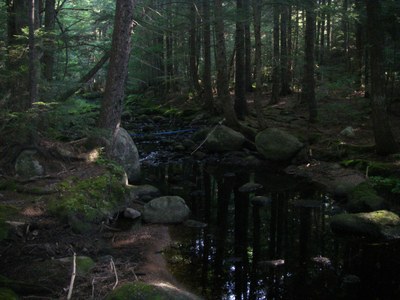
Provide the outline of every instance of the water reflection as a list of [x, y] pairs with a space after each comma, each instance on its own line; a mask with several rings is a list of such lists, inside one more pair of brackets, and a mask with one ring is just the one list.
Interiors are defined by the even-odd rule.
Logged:
[[[176, 226], [171, 228], [172, 232], [181, 243], [179, 247], [170, 250], [169, 257], [178, 256], [183, 259], [171, 261], [171, 269], [180, 280], [207, 299], [400, 299], [400, 277], [397, 271], [400, 266], [400, 259], [396, 259], [400, 246], [396, 244], [372, 245], [353, 240], [338, 240], [330, 234], [328, 220], [334, 206], [330, 196], [309, 183], [273, 172], [247, 172], [193, 164], [170, 165], [158, 171], [146, 170], [150, 174], [157, 174], [156, 179], [165, 184], [165, 192], [177, 194], [185, 198], [192, 210], [194, 219], [207, 223], [208, 227], [199, 229]], [[263, 188], [254, 192], [244, 192], [239, 189], [248, 182], [262, 183]], [[255, 201], [253, 196], [263, 196]]]

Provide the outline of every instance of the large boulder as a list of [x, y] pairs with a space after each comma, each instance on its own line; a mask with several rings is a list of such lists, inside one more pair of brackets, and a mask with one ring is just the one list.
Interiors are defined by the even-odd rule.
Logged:
[[282, 130], [275, 128], [269, 128], [257, 134], [255, 141], [258, 152], [262, 154], [267, 160], [278, 161], [287, 161], [294, 157], [300, 150], [304, 145], [294, 136]]
[[111, 159], [115, 161], [121, 165], [124, 169], [127, 174], [129, 182], [137, 182], [140, 178], [140, 169], [139, 156], [138, 151], [135, 144], [130, 135], [125, 129], [120, 127], [117, 132], [108, 152]]
[[396, 239], [400, 238], [400, 217], [395, 213], [385, 210], [376, 211], [367, 213], [347, 214], [339, 214], [332, 217], [330, 221], [330, 225], [333, 232], [340, 234], [343, 234], [364, 237], [372, 239]]
[[36, 150], [23, 150], [19, 155], [16, 160], [15, 165], [15, 171], [17, 176], [24, 178], [31, 178], [36, 176], [40, 176], [44, 175], [44, 168], [40, 161], [39, 155]]
[[186, 204], [183, 198], [176, 196], [163, 196], [152, 200], [144, 205], [143, 216], [144, 221], [150, 223], [180, 223], [186, 220], [190, 214], [190, 210]]
[[235, 151], [241, 149], [243, 144], [245, 141], [245, 137], [241, 133], [223, 125], [219, 126], [213, 131], [209, 134], [204, 144], [204, 145], [208, 151], [215, 152]]

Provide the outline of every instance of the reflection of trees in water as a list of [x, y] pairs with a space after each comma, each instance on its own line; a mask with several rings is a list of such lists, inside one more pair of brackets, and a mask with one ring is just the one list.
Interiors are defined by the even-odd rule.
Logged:
[[[201, 190], [203, 193], [192, 193], [191, 198], [187, 197], [195, 219], [208, 223], [209, 227], [199, 231], [193, 231], [190, 249], [191, 264], [186, 275], [203, 294], [207, 299], [224, 299], [231, 297], [238, 299], [344, 299], [362, 295], [369, 299], [372, 294], [376, 299], [381, 295], [390, 295], [391, 300], [400, 294], [399, 288], [393, 288], [395, 280], [399, 281], [399, 274], [395, 275], [387, 271], [400, 266], [400, 261], [389, 264], [388, 252], [394, 258], [400, 246], [386, 247], [370, 246], [356, 242], [334, 239], [329, 230], [327, 214], [333, 202], [327, 195], [308, 185], [287, 183], [285, 188], [284, 178], [277, 179], [253, 174], [229, 173], [224, 170], [207, 172], [202, 168], [192, 166], [188, 169], [164, 169], [158, 174], [164, 178], [171, 178], [178, 172], [188, 173], [182, 176], [192, 182], [185, 187], [189, 192]], [[255, 181], [264, 185], [264, 190], [256, 194], [270, 197], [271, 203], [265, 206], [251, 204], [252, 194], [240, 193], [237, 188], [250, 181]], [[363, 285], [361, 289], [355, 285], [342, 284], [347, 274], [355, 274], [361, 277]]]

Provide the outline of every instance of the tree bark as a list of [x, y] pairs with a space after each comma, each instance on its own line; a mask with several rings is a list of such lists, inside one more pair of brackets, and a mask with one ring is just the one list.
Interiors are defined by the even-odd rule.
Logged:
[[236, 0], [236, 23], [235, 46], [236, 51], [235, 64], [235, 102], [234, 106], [236, 114], [239, 119], [243, 120], [247, 112], [247, 106], [245, 94], [245, 62], [244, 58], [245, 54], [244, 32], [243, 11], [243, 0]]
[[104, 97], [102, 103], [98, 123], [98, 127], [109, 130], [113, 135], [120, 126], [125, 83], [128, 71], [128, 64], [131, 47], [131, 35], [133, 27], [133, 12], [136, 0], [116, 0], [116, 6], [115, 19], [112, 40], [112, 45], [109, 68], [108, 71]]
[[198, 69], [197, 58], [197, 18], [198, 20], [196, 5], [195, 1], [190, 1], [190, 9], [189, 18], [190, 22], [189, 39], [189, 63], [190, 71], [192, 82], [193, 87], [197, 94], [201, 94], [202, 88], [199, 83]]
[[252, 62], [251, 51], [252, 47], [251, 43], [250, 22], [251, 17], [250, 14], [250, 0], [244, 0], [243, 3], [244, 9], [243, 7], [244, 27], [245, 50], [245, 88], [247, 92], [251, 92], [253, 91], [252, 82]]
[[261, 72], [262, 66], [262, 56], [261, 49], [262, 45], [261, 40], [261, 0], [252, 0], [254, 24], [255, 53], [255, 76], [256, 86], [254, 98], [254, 104], [256, 112], [258, 124], [262, 130], [266, 127], [266, 122], [263, 115], [262, 106], [262, 76]]
[[327, 9], [328, 11], [326, 17], [326, 49], [328, 53], [329, 53], [331, 49], [332, 31], [332, 12], [331, 14], [332, 6], [332, 0], [327, 0]]
[[273, 5], [273, 50], [272, 73], [272, 91], [270, 104], [277, 104], [279, 100], [279, 67], [280, 63], [279, 50], [279, 17], [280, 13], [279, 4], [275, 3]]
[[288, 57], [288, 39], [287, 41], [288, 33], [288, 29], [289, 9], [288, 4], [282, 5], [281, 24], [281, 81], [281, 85], [280, 96], [286, 96], [291, 94], [289, 74]]
[[317, 104], [315, 96], [315, 80], [314, 76], [315, 68], [315, 48], [315, 0], [307, 0], [306, 5], [306, 18], [305, 41], [305, 61], [304, 72], [302, 96], [302, 102], [307, 103], [309, 111], [309, 121], [314, 123], [317, 119]]
[[42, 60], [43, 66], [43, 72], [44, 78], [48, 81], [52, 81], [53, 77], [54, 61], [54, 50], [53, 31], [55, 27], [56, 14], [55, 5], [55, 0], [46, 0], [45, 5], [45, 17], [44, 24], [46, 35], [46, 41], [44, 44], [44, 51]]
[[204, 100], [204, 104], [207, 110], [214, 111], [214, 105], [212, 88], [211, 69], [211, 41], [210, 18], [210, 0], [203, 0], [203, 46], [204, 64], [203, 77], [203, 81], [204, 95], [203, 93]]
[[29, 93], [30, 97], [29, 98], [29, 102], [24, 105], [24, 109], [27, 109], [31, 107], [33, 102], [37, 102], [38, 98], [38, 67], [36, 51], [35, 47], [36, 47], [35, 39], [36, 17], [36, 7], [35, 0], [30, 0], [29, 3]]
[[96, 64], [96, 65], [91, 68], [87, 73], [82, 76], [80, 80], [69, 89], [60, 96], [57, 100], [58, 102], [62, 102], [66, 100], [77, 92], [82, 88], [82, 85], [89, 81], [103, 66], [109, 59], [110, 57], [110, 52], [106, 52], [103, 56]]
[[380, 2], [375, 0], [366, 0], [367, 8], [367, 24], [370, 55], [371, 87], [371, 102], [373, 127], [377, 154], [386, 155], [396, 153], [399, 149], [392, 132], [388, 117], [385, 93], [385, 80], [383, 52], [384, 48], [384, 33], [381, 6]]
[[217, 86], [218, 96], [222, 104], [223, 112], [225, 120], [227, 125], [233, 128], [238, 128], [240, 127], [233, 107], [233, 103], [229, 93], [229, 86], [227, 68], [226, 51], [225, 42], [223, 17], [222, 6], [222, 0], [215, 0], [214, 3], [215, 32], [216, 38], [216, 56], [217, 78]]

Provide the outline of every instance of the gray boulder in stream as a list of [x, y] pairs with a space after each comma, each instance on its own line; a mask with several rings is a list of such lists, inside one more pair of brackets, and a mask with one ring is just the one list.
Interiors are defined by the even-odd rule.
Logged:
[[138, 151], [134, 142], [128, 132], [124, 128], [120, 127], [117, 132], [111, 147], [110, 158], [120, 164], [124, 169], [127, 174], [129, 182], [137, 182], [140, 178], [140, 169], [139, 156]]
[[243, 144], [245, 141], [245, 137], [241, 133], [234, 130], [226, 126], [222, 125], [216, 128], [208, 137], [204, 144], [207, 150], [214, 152], [236, 151], [241, 149]]
[[190, 213], [190, 210], [186, 204], [184, 199], [178, 196], [165, 196], [156, 198], [145, 204], [142, 216], [144, 221], [148, 223], [181, 223], [185, 221], [188, 217]]
[[267, 160], [278, 161], [287, 161], [294, 157], [300, 150], [304, 145], [294, 136], [282, 130], [275, 128], [269, 128], [257, 134], [255, 141], [256, 147], [259, 153], [263, 155]]

